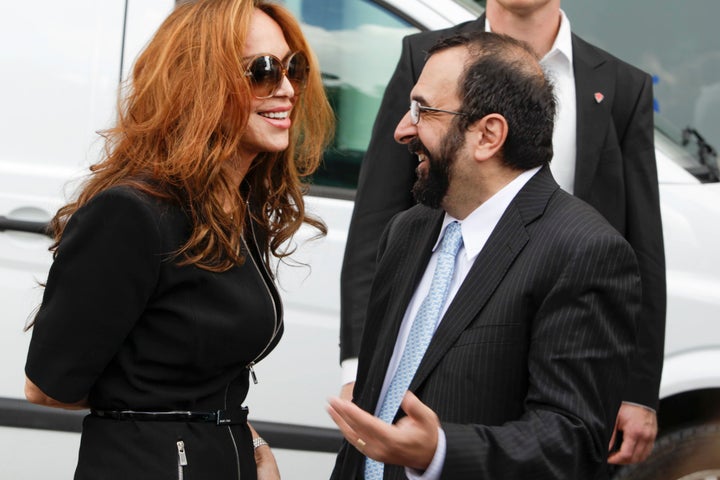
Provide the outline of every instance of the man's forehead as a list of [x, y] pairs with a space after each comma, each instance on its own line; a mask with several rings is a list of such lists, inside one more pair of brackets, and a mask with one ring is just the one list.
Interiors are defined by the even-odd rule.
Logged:
[[417, 100], [426, 105], [433, 105], [437, 102], [456, 100], [459, 80], [462, 74], [469, 55], [467, 48], [462, 46], [451, 48], [437, 52], [428, 58], [419, 78], [411, 93], [411, 98]]

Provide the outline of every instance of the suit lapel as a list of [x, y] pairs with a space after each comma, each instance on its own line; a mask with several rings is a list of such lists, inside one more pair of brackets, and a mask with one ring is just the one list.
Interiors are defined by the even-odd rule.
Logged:
[[573, 61], [576, 93], [577, 123], [577, 134], [576, 138], [577, 152], [574, 194], [581, 198], [587, 198], [600, 160], [600, 153], [611, 123], [611, 108], [613, 104], [615, 93], [614, 77], [611, 65], [594, 49], [580, 38], [572, 34]]
[[388, 248], [384, 254], [390, 256], [394, 268], [391, 277], [375, 280], [388, 284], [390, 288], [388, 306], [381, 321], [373, 324], [378, 328], [377, 341], [367, 347], [368, 351], [362, 352], [372, 358], [358, 403], [362, 407], [369, 411], [374, 411], [398, 334], [399, 328], [410, 300], [424, 272], [432, 253], [445, 213], [440, 210], [433, 210], [418, 206], [416, 210], [424, 213], [420, 219], [415, 219], [402, 227], [395, 225], [395, 228], [402, 228], [402, 232], [391, 234], [388, 240]]
[[549, 171], [549, 167], [544, 167], [523, 187], [508, 207], [482, 250], [475, 261], [462, 285], [445, 314], [408, 389], [415, 391], [428, 377], [460, 335], [477, 316], [504, 278], [511, 266], [530, 238], [525, 227], [542, 214], [552, 194], [558, 187]]

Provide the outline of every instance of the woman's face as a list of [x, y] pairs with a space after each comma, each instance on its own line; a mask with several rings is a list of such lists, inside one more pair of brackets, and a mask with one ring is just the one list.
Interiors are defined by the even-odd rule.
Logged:
[[[251, 102], [251, 109], [247, 127], [241, 139], [240, 152], [242, 160], [249, 161], [261, 152], [277, 152], [286, 149], [289, 144], [289, 130], [291, 125], [290, 112], [295, 102], [295, 93], [291, 84], [287, 78], [283, 76], [281, 85], [271, 97], [262, 99], [253, 98]], [[280, 26], [270, 17], [262, 11], [255, 9], [246, 41], [243, 57], [247, 59], [260, 54], [270, 54], [284, 61], [288, 56], [290, 50]]]

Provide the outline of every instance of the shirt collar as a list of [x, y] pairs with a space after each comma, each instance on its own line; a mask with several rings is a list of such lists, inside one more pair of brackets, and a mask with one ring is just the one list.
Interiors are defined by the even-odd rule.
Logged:
[[550, 59], [556, 56], [560, 56], [566, 60], [566, 65], [571, 68], [573, 60], [572, 47], [572, 38], [570, 22], [568, 18], [562, 10], [560, 10], [561, 18], [561, 22], [559, 30], [552, 47], [550, 51], [546, 54], [542, 60], [545, 61]]
[[[561, 21], [559, 30], [552, 47], [548, 53], [544, 56], [543, 61], [557, 55], [562, 55], [567, 60], [567, 64], [571, 67], [573, 58], [572, 53], [572, 41], [570, 21], [562, 9], [560, 9]], [[485, 18], [485, 31], [488, 32], [492, 31], [487, 15]]]
[[507, 208], [516, 195], [524, 186], [542, 167], [536, 167], [523, 172], [491, 197], [480, 205], [462, 221], [458, 220], [447, 213], [445, 213], [440, 233], [432, 251], [437, 249], [445, 233], [447, 226], [454, 221], [458, 221], [461, 225], [461, 229], [465, 254], [470, 261], [477, 256]]

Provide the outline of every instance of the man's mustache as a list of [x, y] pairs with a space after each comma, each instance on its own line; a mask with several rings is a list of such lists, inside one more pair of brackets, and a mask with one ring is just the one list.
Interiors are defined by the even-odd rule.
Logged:
[[429, 157], [430, 156], [429, 152], [422, 142], [420, 141], [418, 137], [414, 137], [416, 138], [411, 139], [408, 145], [408, 149], [410, 153], [416, 155], [423, 154]]

